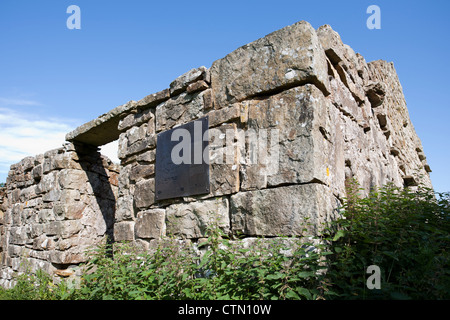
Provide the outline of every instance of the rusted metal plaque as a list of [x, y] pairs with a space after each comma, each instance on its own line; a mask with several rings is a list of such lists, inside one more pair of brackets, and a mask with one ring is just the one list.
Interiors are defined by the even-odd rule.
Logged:
[[200, 119], [161, 133], [157, 137], [156, 159], [155, 174], [155, 199], [159, 200], [210, 193], [209, 170], [209, 157], [208, 116]]

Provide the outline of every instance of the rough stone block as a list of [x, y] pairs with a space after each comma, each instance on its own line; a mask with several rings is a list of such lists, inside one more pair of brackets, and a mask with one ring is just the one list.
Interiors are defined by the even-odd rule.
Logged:
[[145, 165], [139, 165], [139, 164], [132, 167], [130, 175], [130, 180], [133, 181], [138, 181], [144, 178], [148, 178], [155, 174], [155, 167], [153, 164]]
[[289, 183], [305, 183], [317, 180], [326, 183], [327, 175], [327, 165], [330, 147], [322, 134], [332, 130], [334, 124], [329, 120], [328, 111], [330, 104], [320, 91], [313, 85], [307, 85], [290, 89], [266, 99], [248, 101], [248, 130], [246, 134], [245, 150], [241, 158], [243, 162], [241, 167], [242, 179], [242, 188], [247, 190]]
[[123, 196], [119, 196], [117, 201], [115, 215], [115, 220], [118, 222], [125, 220], [130, 220], [134, 219], [134, 211], [133, 200], [133, 196], [129, 195], [121, 195]]
[[93, 120], [80, 126], [66, 135], [66, 140], [83, 143], [88, 145], [99, 146], [103, 145], [118, 139], [121, 131], [117, 129], [122, 116], [136, 107], [136, 101], [130, 101], [127, 103], [117, 107]]
[[174, 235], [184, 238], [200, 238], [206, 236], [206, 232], [208, 227], [215, 223], [226, 233], [228, 233], [230, 229], [228, 213], [229, 207], [228, 200], [225, 198], [217, 198], [212, 200], [206, 200], [188, 203], [174, 204], [167, 207], [166, 212], [167, 234]]
[[138, 126], [155, 118], [153, 111], [151, 110], [153, 109], [147, 109], [139, 111], [137, 113], [133, 113], [128, 115], [123, 119], [119, 122], [118, 128], [121, 132], [122, 131], [126, 130], [135, 126]]
[[[152, 149], [156, 146], [156, 136], [157, 135], [153, 134], [148, 136], [141, 140], [136, 141], [130, 145], [122, 145], [119, 141], [119, 151], [118, 156], [121, 160], [131, 156], [137, 153], [139, 153], [147, 150]], [[122, 143], [124, 143], [128, 140], [123, 140], [126, 141]]]
[[136, 107], [144, 107], [149, 108], [153, 107], [162, 102], [170, 98], [170, 90], [168, 89], [164, 89], [164, 90], [148, 95], [136, 103]]
[[165, 209], [152, 209], [150, 210], [142, 211], [137, 214], [135, 225], [135, 234], [137, 238], [150, 239], [157, 239], [165, 235], [165, 228], [166, 230], [165, 221]]
[[214, 127], [220, 124], [237, 119], [240, 119], [241, 113], [240, 115], [241, 108], [240, 104], [236, 103], [228, 107], [227, 107], [217, 110], [210, 111], [208, 114], [209, 120], [209, 125], [210, 127]]
[[178, 124], [183, 124], [199, 118], [203, 116], [204, 102], [203, 95], [205, 91], [190, 94], [188, 93], [183, 93], [166, 101], [156, 107], [156, 132], [158, 132], [170, 129]]
[[154, 178], [150, 178], [152, 179], [145, 180], [139, 181], [141, 182], [136, 183], [135, 194], [134, 193], [135, 206], [138, 208], [146, 208], [151, 206], [155, 201], [155, 183]]
[[83, 227], [80, 221], [78, 220], [67, 220], [63, 221], [53, 221], [48, 223], [44, 228], [46, 235], [49, 236], [55, 235], [62, 238], [69, 238], [74, 235], [78, 233]]
[[124, 221], [122, 222], [116, 223], [114, 226], [114, 240], [117, 241], [132, 241], [135, 239], [134, 236], [134, 221]]
[[172, 97], [177, 95], [181, 93], [192, 83], [198, 80], [201, 80], [205, 78], [206, 71], [207, 71], [206, 67], [202, 66], [201, 67], [193, 69], [185, 73], [174, 80], [170, 85], [170, 94]]
[[243, 46], [229, 54], [225, 58], [215, 61], [210, 69], [211, 75], [211, 84], [214, 94], [216, 108], [222, 108], [232, 103], [241, 101], [254, 96], [267, 94], [274, 91], [305, 83], [313, 83], [321, 89], [325, 94], [329, 94], [328, 71], [326, 57], [315, 31], [309, 23], [301, 21], [272, 33], [265, 37]]
[[66, 251], [51, 250], [49, 254], [49, 261], [54, 264], [61, 264], [65, 265], [72, 264], [77, 264], [86, 261], [86, 257], [82, 252], [70, 250]]
[[196, 91], [201, 91], [205, 90], [209, 88], [209, 85], [203, 80], [199, 80], [199, 81], [192, 83], [191, 84], [187, 86], [186, 91], [189, 93], [198, 92]]
[[337, 203], [332, 203], [332, 194], [329, 188], [320, 184], [308, 184], [304, 185], [297, 185], [245, 192], [241, 192], [231, 196], [230, 204], [232, 231], [237, 234], [241, 233], [250, 236], [258, 236], [305, 235], [302, 229], [306, 228], [309, 234], [317, 232], [323, 222], [331, 221], [330, 220]]
[[[58, 179], [59, 184], [62, 189], [66, 189], [85, 190], [88, 181], [88, 177], [85, 171], [80, 170], [68, 169], [64, 169], [60, 171], [59, 176], [59, 181]], [[49, 188], [52, 189], [54, 188]]]

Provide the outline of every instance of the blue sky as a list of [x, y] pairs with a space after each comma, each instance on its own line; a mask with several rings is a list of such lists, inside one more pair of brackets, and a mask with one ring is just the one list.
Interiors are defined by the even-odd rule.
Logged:
[[[341, 35], [343, 41], [365, 57], [366, 61], [381, 59], [394, 62], [402, 84], [413, 125], [422, 141], [428, 162], [433, 170], [431, 177], [436, 191], [450, 191], [450, 175], [447, 166], [450, 157], [449, 138], [450, 103], [448, 98], [450, 66], [447, 60], [450, 51], [449, 24], [450, 1], [382, 1], [378, 0], [318, 1], [242, 1], [217, 1], [69, 0], [0, 0], [0, 182], [5, 181], [10, 165], [29, 155], [35, 155], [60, 146], [64, 141], [64, 135], [78, 126], [130, 100], [138, 100], [149, 94], [167, 88], [173, 79], [192, 68], [203, 66], [210, 67], [213, 62], [239, 47], [271, 32], [301, 20], [306, 20], [316, 28], [327, 23]], [[367, 7], [374, 4], [381, 8], [381, 30], [370, 30], [366, 27]], [[81, 30], [70, 30], [66, 27], [67, 7], [73, 4], [81, 8]], [[104, 148], [107, 154], [113, 157], [115, 146]]]

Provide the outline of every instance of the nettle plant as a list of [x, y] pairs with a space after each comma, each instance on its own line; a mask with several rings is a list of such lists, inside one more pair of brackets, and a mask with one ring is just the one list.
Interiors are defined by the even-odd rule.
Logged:
[[209, 237], [198, 246], [171, 238], [164, 239], [156, 249], [148, 253], [138, 253], [126, 244], [116, 245], [113, 257], [108, 256], [108, 250], [104, 247], [98, 249], [88, 267], [92, 272], [84, 276], [78, 293], [78, 298], [91, 299], [317, 299], [322, 297], [324, 290], [321, 270], [326, 267], [318, 263], [321, 256], [319, 245], [296, 238], [288, 238], [252, 239], [251, 243], [239, 240], [226, 239], [218, 226], [212, 226], [208, 229]]
[[[435, 193], [432, 189], [420, 188], [416, 190], [402, 189], [391, 185], [372, 191], [366, 198], [361, 198], [359, 186], [355, 180], [348, 184], [347, 198], [342, 211], [342, 217], [333, 223], [329, 230], [329, 235], [333, 235], [334, 240], [329, 247], [333, 253], [327, 262], [328, 266], [327, 281], [332, 284], [331, 290], [338, 298], [345, 299], [448, 299], [450, 295], [449, 258], [450, 236], [450, 193]], [[367, 268], [371, 265], [378, 266], [381, 273], [380, 289], [369, 290], [366, 284]]]

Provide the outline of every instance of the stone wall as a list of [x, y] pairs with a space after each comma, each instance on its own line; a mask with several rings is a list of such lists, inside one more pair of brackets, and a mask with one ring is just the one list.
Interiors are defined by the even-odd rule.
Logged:
[[[8, 207], [7, 196], [6, 191], [6, 187], [0, 187], [0, 269], [3, 263], [3, 257], [5, 253], [5, 249], [7, 244], [5, 233], [6, 235], [6, 229], [4, 225], [5, 219], [4, 221], [5, 215], [5, 213]], [[1, 282], [1, 277], [0, 280]]]
[[[210, 69], [203, 67], [189, 71], [172, 82], [169, 88], [138, 101], [130, 101], [127, 109], [132, 111], [122, 118], [119, 124], [119, 157], [121, 161], [118, 203], [114, 239], [132, 241], [147, 249], [162, 236], [169, 234], [196, 241], [205, 236], [206, 227], [214, 218], [226, 233], [249, 236], [301, 235], [305, 220], [312, 224], [310, 231], [314, 232], [324, 222], [331, 219], [345, 195], [345, 180], [355, 177], [367, 191], [390, 182], [398, 186], [431, 185], [423, 149], [409, 118], [401, 87], [392, 63], [381, 61], [366, 63], [363, 57], [342, 42], [338, 34], [327, 25], [315, 30], [306, 22], [299, 22], [237, 49], [222, 59], [214, 62]], [[155, 172], [156, 136], [161, 132], [208, 115], [210, 129], [220, 133], [210, 135], [210, 194], [159, 201], [155, 200]], [[270, 158], [270, 153], [255, 163], [251, 161], [249, 132], [274, 132], [276, 128], [279, 141], [277, 159]], [[215, 162], [219, 148], [232, 148], [233, 162]], [[220, 135], [229, 142], [215, 145]], [[269, 168], [275, 164], [276, 170]]]
[[109, 234], [112, 238], [114, 222], [114, 211], [117, 194], [117, 185], [118, 167], [97, 152], [97, 148], [75, 145], [67, 142], [63, 147], [35, 157], [28, 157], [12, 166], [8, 176], [6, 193], [9, 204], [4, 213], [2, 224], [0, 284], [6, 287], [11, 286], [14, 273], [21, 272], [28, 268], [34, 271], [39, 268], [56, 277], [66, 277], [76, 274], [79, 263], [87, 261], [86, 251], [104, 239]]
[[[386, 183], [410, 187], [420, 184], [431, 188], [430, 170], [420, 141], [410, 120], [401, 86], [393, 65], [384, 61], [368, 62], [341, 41], [340, 36], [327, 25], [315, 30], [308, 22], [301, 21], [239, 48], [213, 63], [210, 68], [202, 67], [190, 70], [173, 81], [167, 89], [124, 104], [68, 133], [66, 139], [71, 142], [60, 149], [35, 157], [26, 158], [12, 167], [7, 183], [7, 203], [1, 227], [2, 281], [7, 283], [26, 256], [33, 268], [41, 267], [53, 274], [70, 274], [78, 263], [86, 260], [85, 249], [101, 240], [107, 233], [117, 241], [129, 241], [144, 249], [149, 249], [163, 237], [169, 235], [195, 242], [205, 238], [207, 227], [214, 222], [228, 235], [251, 238], [263, 236], [302, 235], [306, 222], [308, 233], [316, 233], [323, 223], [332, 219], [346, 194], [345, 184], [347, 179], [356, 178], [367, 192]], [[158, 134], [208, 115], [209, 125], [209, 193], [163, 200], [155, 198], [155, 172]], [[96, 147], [118, 138], [120, 170], [97, 152]]]

